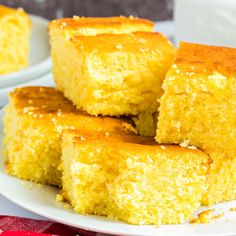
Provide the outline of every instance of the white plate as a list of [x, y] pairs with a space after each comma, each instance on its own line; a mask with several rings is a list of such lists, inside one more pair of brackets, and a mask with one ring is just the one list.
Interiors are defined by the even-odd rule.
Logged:
[[152, 236], [167, 236], [176, 235], [203, 236], [210, 235], [208, 236], [236, 235], [236, 212], [228, 211], [232, 207], [236, 207], [236, 201], [234, 201], [216, 205], [215, 207], [211, 207], [210, 209], [216, 209], [216, 214], [224, 212], [225, 213], [224, 217], [220, 218], [209, 224], [193, 224], [171, 225], [166, 225], [159, 228], [152, 226], [136, 226], [123, 223], [124, 222], [114, 221], [104, 217], [100, 217], [89, 215], [86, 216], [77, 214], [71, 210], [65, 208], [63, 203], [56, 202], [55, 200], [58, 189], [48, 186], [33, 184], [27, 181], [23, 181], [11, 176], [7, 175], [4, 170], [2, 141], [3, 137], [3, 126], [2, 122], [3, 112], [1, 109], [0, 114], [0, 193], [8, 199], [24, 208], [52, 220], [72, 226], [97, 232], [119, 235]]
[[25, 83], [19, 84], [1, 89], [0, 90], [0, 108], [7, 104], [8, 100], [8, 94], [12, 91], [17, 87], [34, 86], [54, 86], [53, 78], [51, 73], [49, 73], [41, 77]]
[[47, 30], [48, 20], [37, 16], [31, 15], [32, 25], [31, 39], [30, 46], [30, 50], [29, 67], [28, 67], [17, 72], [12, 73], [5, 75], [0, 76], [0, 88], [2, 88], [16, 84], [28, 81], [38, 77], [44, 74], [50, 70], [51, 66], [50, 54], [50, 50], [48, 34]]
[[161, 32], [168, 37], [169, 41], [170, 40], [173, 44], [175, 40], [174, 41], [175, 33], [175, 28], [174, 21], [162, 21], [158, 22], [155, 22], [155, 24], [154, 31]]

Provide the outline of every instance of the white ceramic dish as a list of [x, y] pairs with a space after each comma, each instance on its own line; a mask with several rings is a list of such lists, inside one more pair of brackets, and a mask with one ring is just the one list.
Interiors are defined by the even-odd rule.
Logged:
[[86, 216], [77, 214], [70, 209], [66, 209], [63, 203], [56, 202], [55, 200], [58, 189], [53, 187], [34, 184], [27, 181], [23, 181], [11, 176], [7, 175], [4, 170], [2, 141], [3, 137], [3, 123], [2, 125], [3, 109], [0, 112], [0, 193], [8, 199], [20, 206], [26, 209], [52, 220], [72, 226], [97, 232], [106, 233], [117, 235], [154, 236], [170, 236], [174, 235], [203, 236], [210, 236], [236, 235], [236, 212], [228, 210], [232, 207], [236, 207], [236, 201], [219, 204], [212, 208], [216, 209], [215, 215], [216, 214], [224, 212], [224, 216], [209, 224], [193, 224], [171, 225], [162, 226], [159, 228], [152, 226], [137, 226], [126, 224], [122, 222], [111, 220], [107, 218], [88, 215]]
[[155, 24], [154, 31], [159, 32], [161, 32], [168, 37], [169, 41], [170, 40], [173, 44], [175, 40], [174, 41], [175, 33], [175, 26], [173, 21], [161, 21], [159, 22], [155, 22]]
[[11, 73], [6, 75], [0, 76], [0, 94], [2, 88], [26, 82], [43, 75], [50, 70], [51, 66], [50, 54], [50, 50], [48, 34], [47, 30], [48, 20], [37, 16], [31, 15], [32, 25], [32, 31], [31, 36], [29, 62], [30, 66], [17, 72]]
[[7, 104], [8, 100], [8, 94], [12, 91], [17, 87], [34, 86], [54, 86], [53, 78], [51, 73], [49, 73], [39, 78], [21, 84], [17, 84], [13, 86], [8, 87], [0, 89], [0, 108]]

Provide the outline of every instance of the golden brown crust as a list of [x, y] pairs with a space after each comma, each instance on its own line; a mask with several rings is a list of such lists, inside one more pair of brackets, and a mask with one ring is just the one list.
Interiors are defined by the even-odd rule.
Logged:
[[153, 28], [155, 23], [146, 19], [138, 18], [130, 16], [130, 17], [119, 16], [115, 17], [105, 17], [101, 18], [97, 17], [81, 17], [75, 16], [72, 18], [68, 18], [58, 19], [54, 20], [49, 23], [49, 28], [54, 27], [58, 27], [62, 29], [69, 29], [67, 30], [73, 29], [77, 29], [78, 27], [89, 28], [97, 28], [116, 27], [123, 24], [130, 25], [144, 25], [148, 27]]
[[[171, 152], [175, 152], [176, 155], [195, 154], [199, 155], [199, 157], [206, 157], [206, 154], [202, 151], [198, 149], [194, 149], [187, 147], [181, 147], [177, 145], [159, 145], [155, 143], [153, 137], [147, 137], [139, 136], [124, 134], [118, 134], [107, 132], [95, 132], [87, 130], [68, 130], [63, 131], [63, 136], [70, 135], [75, 145], [84, 142], [88, 142], [95, 146], [97, 142], [101, 142], [108, 143], [116, 145], [116, 144], [120, 147], [130, 149], [139, 149], [142, 151], [155, 152], [157, 151], [166, 153]], [[206, 159], [206, 164], [210, 164], [212, 162], [210, 158]]]
[[[136, 32], [128, 34], [101, 34], [94, 36], [89, 36], [77, 35], [71, 38], [72, 43], [73, 42], [77, 49], [81, 50], [81, 46], [85, 50], [89, 51], [93, 51], [95, 50], [99, 52], [117, 52], [118, 50], [122, 52], [133, 51], [137, 53], [142, 53], [148, 51], [159, 51], [164, 50], [163, 46], [168, 50], [173, 50], [173, 46], [170, 47], [168, 39], [164, 35], [160, 33], [155, 32]], [[96, 42], [96, 49], [93, 48]]]
[[14, 13], [25, 15], [25, 16], [27, 15], [23, 9], [21, 8], [16, 8], [18, 9], [8, 7], [1, 5], [0, 6], [0, 17], [5, 15], [12, 14], [16, 14]]
[[72, 136], [72, 138], [75, 144], [84, 141], [94, 140], [99, 141], [104, 141], [104, 140], [112, 142], [112, 141], [117, 142], [122, 142], [135, 143], [151, 145], [157, 144], [156, 143], [153, 137], [147, 137], [134, 135], [123, 133], [102, 132], [95, 132], [88, 130], [83, 130], [75, 129], [77, 130], [68, 129], [63, 132], [63, 135], [68, 135]]
[[44, 114], [55, 113], [60, 111], [67, 112], [77, 112], [77, 111], [70, 101], [65, 98], [64, 97], [62, 93], [58, 91], [53, 88], [47, 87], [26, 87], [22, 88], [18, 88], [11, 92], [9, 97], [14, 99], [14, 101], [16, 109], [21, 110], [28, 107], [31, 111], [35, 113]]
[[216, 46], [210, 46], [190, 43], [182, 42], [181, 41], [179, 50], [177, 52], [176, 59], [175, 63], [177, 67], [176, 70], [181, 69], [181, 73], [188, 72], [198, 73], [202, 73], [206, 75], [216, 71], [226, 76], [235, 75], [236, 73], [236, 48], [231, 48]]
[[[10, 98], [13, 103], [19, 114], [28, 115], [33, 118], [48, 121], [54, 115], [63, 120], [67, 117], [70, 117], [70, 119], [76, 119], [82, 121], [81, 126], [87, 127], [89, 123], [91, 126], [104, 127], [100, 130], [112, 130], [113, 132], [136, 133], [136, 129], [133, 127], [131, 122], [127, 119], [123, 118], [101, 117], [97, 117], [91, 116], [75, 108], [70, 101], [65, 98], [62, 93], [53, 88], [47, 87], [25, 87], [16, 89], [10, 93]], [[93, 130], [94, 127], [89, 128]]]

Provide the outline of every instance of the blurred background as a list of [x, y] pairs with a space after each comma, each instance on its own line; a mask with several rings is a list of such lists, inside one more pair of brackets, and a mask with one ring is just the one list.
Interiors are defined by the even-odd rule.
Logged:
[[65, 17], [70, 17], [74, 15], [87, 16], [103, 16], [126, 15], [130, 15], [147, 18], [152, 20], [159, 21], [168, 20], [172, 19], [173, 13], [173, 0], [0, 0], [0, 4], [7, 5], [13, 7], [20, 7], [24, 8], [27, 12], [45, 17], [49, 19]]

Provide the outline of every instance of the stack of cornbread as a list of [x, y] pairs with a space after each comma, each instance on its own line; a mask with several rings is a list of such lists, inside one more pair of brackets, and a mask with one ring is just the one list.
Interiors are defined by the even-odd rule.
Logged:
[[[60, 186], [63, 199], [68, 201], [76, 212], [83, 214], [97, 214], [135, 224], [177, 224], [189, 220], [201, 204], [209, 204], [235, 198], [234, 191], [235, 175], [233, 169], [234, 165], [233, 152], [234, 144], [234, 108], [234, 71], [233, 67], [236, 50], [223, 48], [189, 44], [182, 44], [175, 59], [175, 49], [162, 34], [153, 32], [153, 23], [146, 20], [130, 17], [94, 18], [76, 17], [51, 21], [49, 28], [52, 50], [53, 72], [56, 88], [30, 87], [17, 89], [10, 94], [10, 103], [7, 107], [4, 121], [5, 127], [6, 167], [8, 173], [23, 179]], [[162, 84], [164, 79], [164, 93], [162, 89]], [[155, 131], [158, 118], [157, 132]], [[154, 135], [159, 143], [155, 142]], [[226, 132], [230, 135], [224, 136]]]
[[31, 30], [31, 21], [28, 15], [24, 11], [23, 9], [15, 9], [7, 7], [0, 5], [0, 75], [2, 75], [22, 69], [28, 65], [30, 32]]

